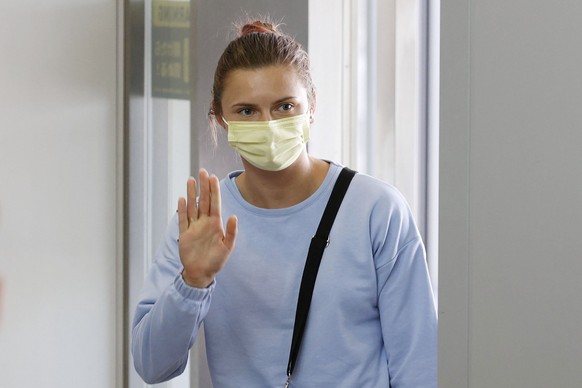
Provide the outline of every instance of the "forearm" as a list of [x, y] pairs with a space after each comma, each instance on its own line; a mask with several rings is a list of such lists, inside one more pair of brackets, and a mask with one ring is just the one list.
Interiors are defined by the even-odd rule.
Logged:
[[132, 339], [132, 352], [136, 370], [147, 383], [156, 383], [168, 380], [182, 373], [186, 365], [188, 357], [188, 352], [194, 341], [200, 325], [208, 310], [210, 303], [210, 298], [214, 283], [209, 288], [203, 289], [198, 289], [190, 287], [183, 282], [182, 278], [178, 275], [173, 282], [157, 299], [145, 298], [138, 304], [133, 324]]

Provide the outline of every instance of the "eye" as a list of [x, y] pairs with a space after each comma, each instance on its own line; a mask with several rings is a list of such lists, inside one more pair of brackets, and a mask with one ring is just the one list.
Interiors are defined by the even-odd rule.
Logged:
[[293, 110], [294, 106], [292, 103], [284, 103], [280, 105], [278, 109], [279, 110], [283, 112], [288, 112], [292, 110]]
[[251, 108], [246, 107], [238, 110], [237, 113], [243, 116], [247, 117], [251, 115], [252, 115], [253, 111]]

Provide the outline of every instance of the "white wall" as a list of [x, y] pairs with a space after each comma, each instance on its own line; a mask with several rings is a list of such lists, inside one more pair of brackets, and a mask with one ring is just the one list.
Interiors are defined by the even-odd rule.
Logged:
[[582, 84], [581, 80], [582, 52], [580, 48], [582, 3], [576, 1], [504, 0], [483, 1], [455, 0], [442, 2], [441, 37], [440, 242], [439, 310], [440, 316], [440, 386], [448, 388], [512, 387], [579, 387], [582, 380], [582, 306], [580, 302], [582, 269]]
[[2, 320], [0, 324], [0, 388], [38, 387], [73, 388], [84, 387], [107, 388], [116, 386], [117, 353], [119, 348], [117, 311], [118, 241], [118, 199], [117, 143], [119, 114], [117, 80], [118, 75], [117, 6], [116, 1], [30, 0], [3, 0], [0, 5], [0, 273], [4, 283]]

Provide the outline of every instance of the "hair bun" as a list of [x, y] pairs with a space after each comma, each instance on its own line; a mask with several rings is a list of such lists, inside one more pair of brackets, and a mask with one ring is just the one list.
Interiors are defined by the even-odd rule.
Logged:
[[278, 33], [278, 26], [268, 22], [264, 22], [260, 20], [255, 20], [255, 21], [247, 23], [240, 29], [240, 35], [238, 36], [243, 36], [247, 35], [251, 33]]

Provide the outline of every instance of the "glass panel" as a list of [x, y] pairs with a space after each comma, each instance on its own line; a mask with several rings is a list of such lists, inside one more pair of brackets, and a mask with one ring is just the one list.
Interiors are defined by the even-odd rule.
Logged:
[[[128, 0], [127, 7], [126, 47], [129, 58], [126, 76], [128, 80], [128, 129], [126, 143], [128, 173], [128, 214], [126, 218], [127, 254], [129, 258], [128, 283], [128, 320], [132, 319], [139, 292], [155, 251], [176, 208], [178, 196], [185, 194], [185, 183], [188, 175], [196, 175], [200, 165], [222, 178], [229, 171], [240, 168], [240, 161], [221, 135], [217, 145], [213, 144], [209, 131], [207, 115], [214, 70], [219, 56], [233, 36], [233, 23], [250, 16], [268, 15], [285, 23], [284, 29], [307, 46], [307, 0], [295, 1], [251, 0], [241, 1], [223, 0], [203, 1], [157, 0]], [[157, 387], [172, 388], [211, 388], [205, 357], [203, 336], [200, 336], [191, 354], [190, 366], [183, 375]], [[128, 377], [130, 388], [146, 387], [135, 371], [130, 358]]]
[[[190, 70], [191, 54], [190, 1], [147, 0], [143, 2], [131, 2], [126, 12], [130, 13], [129, 39], [130, 65], [128, 77], [130, 81], [129, 100], [129, 126], [127, 144], [129, 171], [128, 195], [129, 199], [128, 229], [129, 283], [128, 319], [132, 318], [144, 277], [150, 266], [155, 251], [165, 231], [171, 216], [175, 213], [178, 197], [185, 194], [185, 183], [190, 173]], [[167, 388], [190, 388], [189, 367], [183, 375], [169, 382], [155, 386]], [[130, 360], [129, 387], [134, 388], [147, 386], [136, 374]]]

